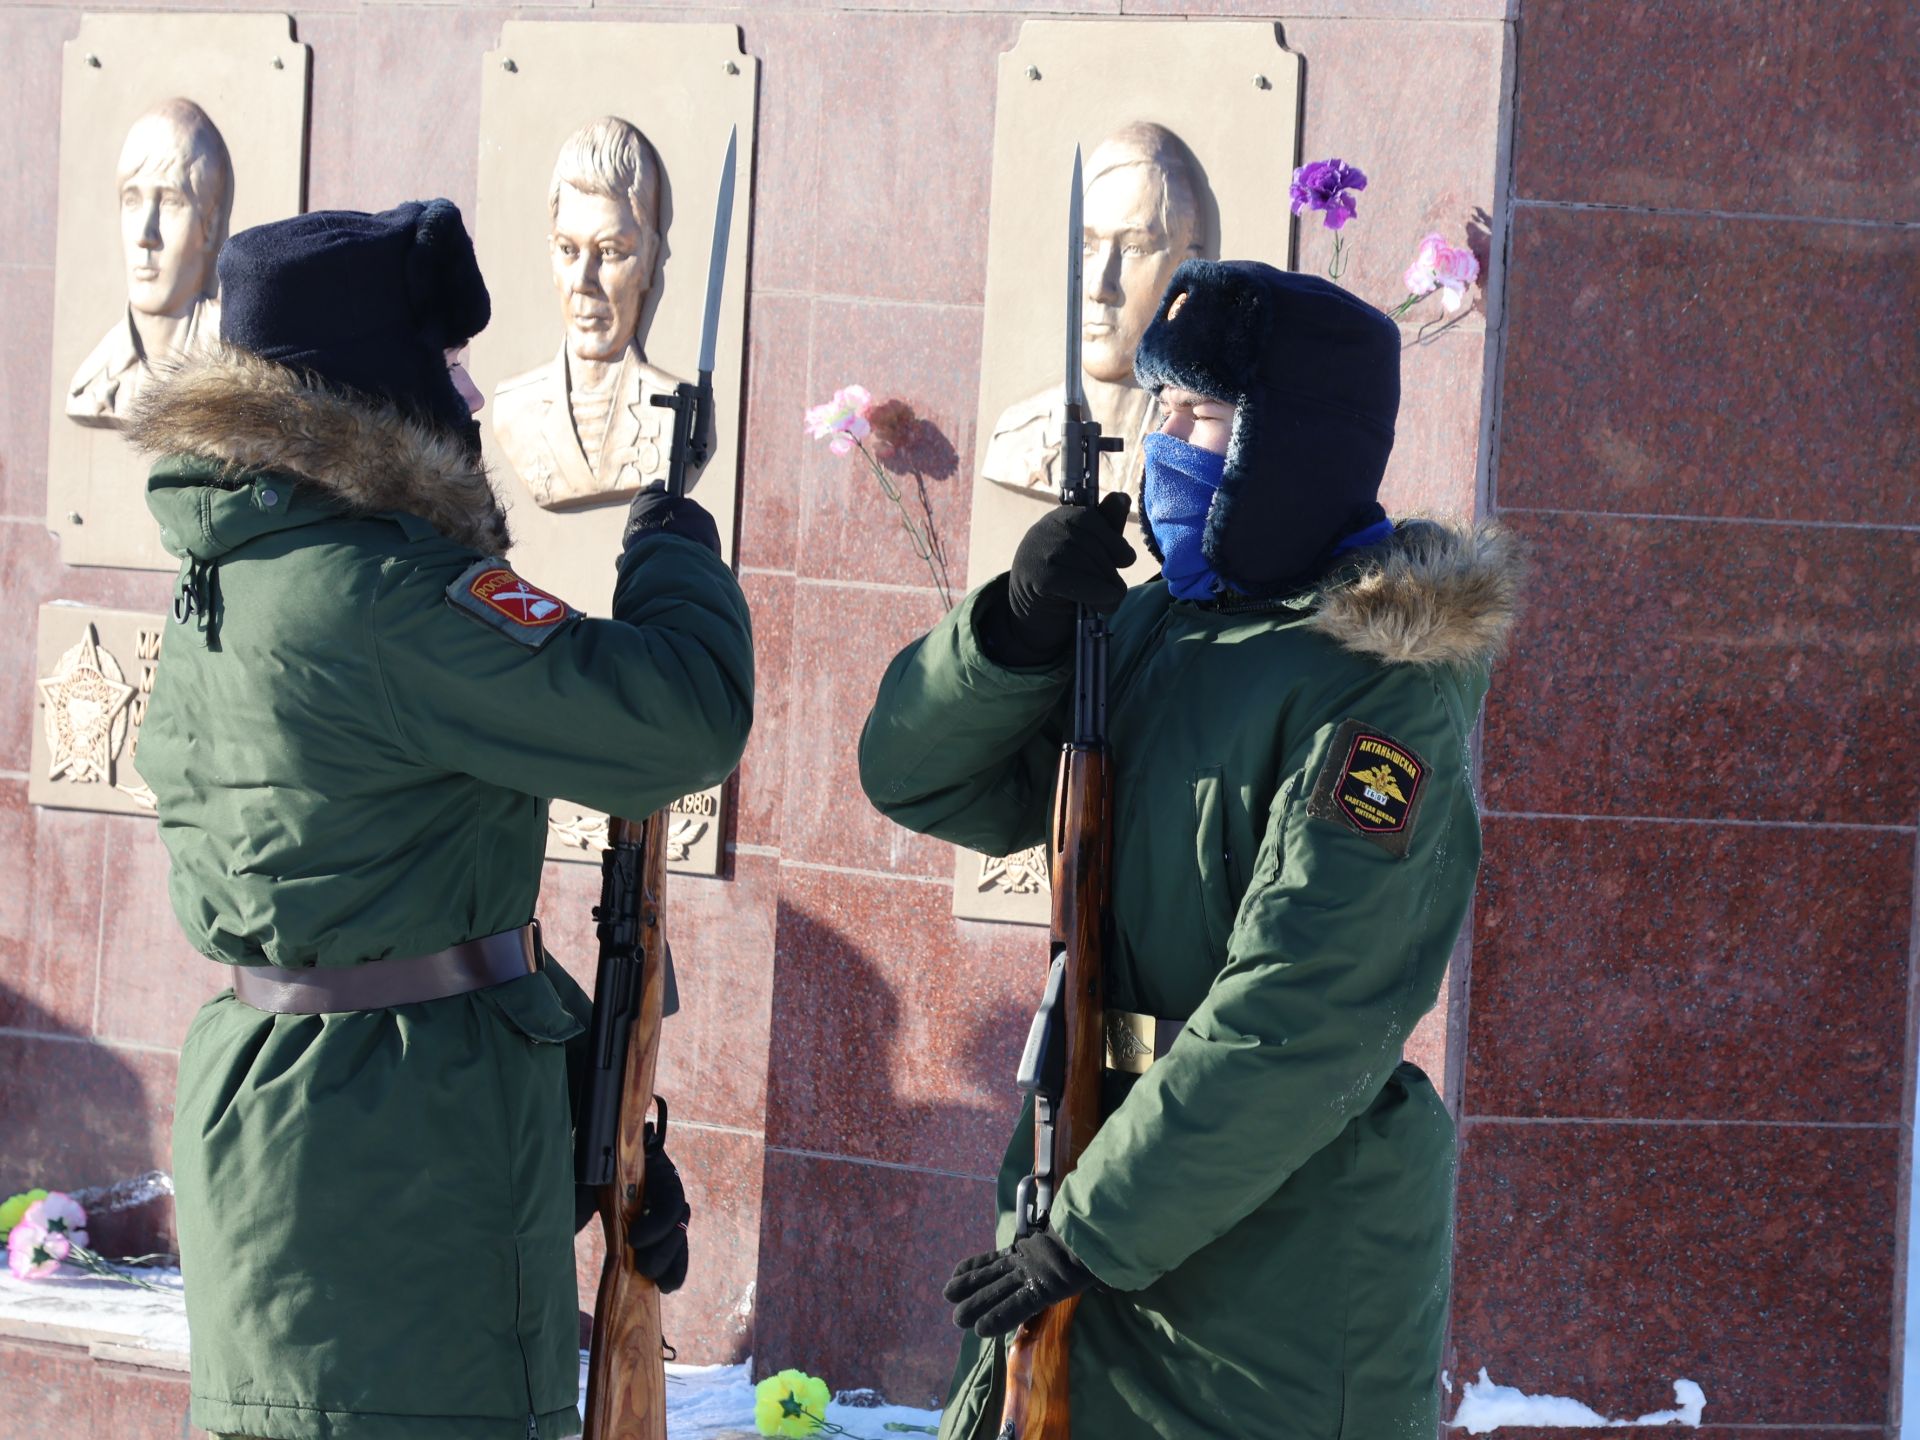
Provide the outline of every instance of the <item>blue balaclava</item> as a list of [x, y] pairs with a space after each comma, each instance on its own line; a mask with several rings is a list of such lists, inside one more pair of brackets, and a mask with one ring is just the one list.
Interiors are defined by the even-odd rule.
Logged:
[[1198, 600], [1291, 594], [1321, 578], [1342, 551], [1384, 539], [1392, 530], [1376, 498], [1391, 448], [1399, 398], [1399, 330], [1381, 312], [1323, 278], [1278, 270], [1262, 263], [1189, 260], [1178, 268], [1135, 357], [1138, 383], [1156, 393], [1169, 384], [1232, 404], [1236, 412], [1227, 453], [1220, 457], [1164, 434], [1147, 436], [1142, 503], [1145, 535], [1176, 598]]
[[458, 208], [446, 199], [408, 203], [378, 214], [348, 211], [313, 212], [240, 231], [225, 244], [217, 263], [222, 303], [221, 336], [225, 343], [317, 378], [334, 388], [388, 401], [478, 446], [478, 426], [448, 373], [444, 351], [463, 346], [489, 323], [490, 299]]

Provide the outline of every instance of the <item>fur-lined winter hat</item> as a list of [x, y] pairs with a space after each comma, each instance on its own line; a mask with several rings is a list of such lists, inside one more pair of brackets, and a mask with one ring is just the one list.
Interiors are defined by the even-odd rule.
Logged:
[[[1188, 260], [1178, 268], [1138, 349], [1134, 368], [1140, 385], [1156, 393], [1168, 384], [1237, 406], [1222, 479], [1207, 512], [1201, 550], [1218, 576], [1244, 595], [1274, 595], [1315, 579], [1327, 569], [1338, 541], [1385, 518], [1376, 498], [1392, 445], [1400, 391], [1398, 329], [1384, 314], [1323, 278], [1280, 270], [1259, 262]], [[1164, 557], [1148, 523], [1147, 539], [1156, 556]]]
[[294, 370], [311, 374], [332, 387], [387, 400], [462, 435], [474, 430], [471, 412], [451, 381], [443, 352], [466, 345], [490, 320], [490, 298], [457, 206], [445, 199], [408, 203], [378, 214], [349, 211], [314, 212], [241, 231], [222, 248], [217, 267], [222, 302], [221, 337], [226, 343]]

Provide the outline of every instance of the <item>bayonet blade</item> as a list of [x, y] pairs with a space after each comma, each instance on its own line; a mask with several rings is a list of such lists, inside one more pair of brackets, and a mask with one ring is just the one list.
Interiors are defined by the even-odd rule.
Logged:
[[1082, 374], [1082, 301], [1084, 237], [1081, 148], [1076, 145], [1071, 178], [1069, 206], [1065, 362], [1065, 401], [1068, 407], [1084, 407], [1086, 402]]
[[698, 364], [699, 374], [703, 379], [711, 374], [715, 361], [720, 312], [734, 203], [737, 133], [737, 124], [730, 131], [721, 177], [717, 202]]

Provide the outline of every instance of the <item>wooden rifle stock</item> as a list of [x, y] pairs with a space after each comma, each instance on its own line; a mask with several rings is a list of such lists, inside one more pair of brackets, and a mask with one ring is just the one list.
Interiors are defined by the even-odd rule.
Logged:
[[[1065, 1079], [1053, 1124], [1052, 1155], [1036, 1153], [1036, 1170], [1051, 1171], [1055, 1188], [1071, 1172], [1101, 1122], [1101, 1076], [1104, 1060], [1104, 920], [1110, 899], [1112, 780], [1109, 751], [1101, 744], [1069, 744], [1063, 751], [1057, 782], [1051, 852], [1053, 954], [1064, 961], [1062, 989]], [[1070, 1429], [1068, 1374], [1069, 1334], [1077, 1297], [1054, 1305], [1021, 1327], [1010, 1342], [1000, 1440], [1068, 1440]], [[1036, 1149], [1047, 1141], [1036, 1124]]]
[[623, 845], [637, 848], [637, 953], [640, 959], [638, 995], [627, 1040], [621, 1086], [612, 1181], [597, 1188], [605, 1251], [593, 1322], [583, 1440], [667, 1440], [666, 1399], [660, 1296], [654, 1282], [636, 1269], [625, 1237], [644, 1204], [646, 1123], [652, 1111], [665, 977], [664, 895], [667, 812], [661, 811], [639, 823], [616, 818], [609, 820], [610, 853], [617, 854]]

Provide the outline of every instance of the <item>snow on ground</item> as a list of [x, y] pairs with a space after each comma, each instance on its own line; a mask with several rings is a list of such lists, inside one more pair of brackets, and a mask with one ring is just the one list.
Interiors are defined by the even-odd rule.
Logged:
[[1577, 1400], [1558, 1396], [1530, 1396], [1513, 1387], [1497, 1385], [1483, 1367], [1476, 1382], [1470, 1381], [1451, 1425], [1474, 1434], [1488, 1433], [1505, 1426], [1539, 1428], [1610, 1428], [1677, 1425], [1699, 1427], [1706, 1399], [1701, 1386], [1684, 1378], [1674, 1382], [1677, 1409], [1650, 1413], [1635, 1419], [1608, 1419]]
[[[727, 1366], [697, 1366], [671, 1363], [666, 1366], [669, 1440], [747, 1440], [758, 1435], [753, 1422], [754, 1392], [747, 1363]], [[903, 1431], [887, 1429], [888, 1424], [937, 1427], [940, 1413], [890, 1405], [854, 1406], [829, 1404], [827, 1419], [861, 1440], [895, 1440]], [[581, 1373], [581, 1403], [584, 1408], [586, 1366], [583, 1353]]]
[[68, 1268], [56, 1277], [26, 1282], [0, 1270], [0, 1324], [54, 1327], [73, 1332], [72, 1344], [100, 1341], [185, 1354], [189, 1340], [178, 1270], [142, 1269], [139, 1273], [150, 1282], [162, 1286], [165, 1293], [156, 1293]]

